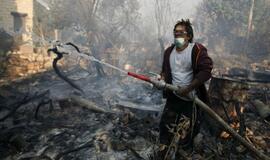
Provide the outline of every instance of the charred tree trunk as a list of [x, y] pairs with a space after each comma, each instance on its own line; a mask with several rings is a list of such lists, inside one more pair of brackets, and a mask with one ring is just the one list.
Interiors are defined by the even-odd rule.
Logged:
[[[213, 110], [227, 122], [227, 123], [240, 122], [241, 127], [240, 125], [241, 130], [243, 130], [244, 124], [244, 118], [241, 112], [240, 113], [240, 108], [244, 105], [240, 105], [247, 101], [247, 97], [249, 86], [247, 83], [239, 82], [241, 81], [213, 77], [210, 83], [209, 89], [210, 101]], [[222, 131], [223, 128], [221, 128], [217, 125], [212, 123], [213, 127], [213, 133], [219, 135]], [[243, 132], [245, 131], [240, 131]]]

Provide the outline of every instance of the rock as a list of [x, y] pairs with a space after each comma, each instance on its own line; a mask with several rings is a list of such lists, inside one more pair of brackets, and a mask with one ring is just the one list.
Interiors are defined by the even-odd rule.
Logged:
[[36, 58], [36, 61], [39, 62], [43, 62], [44, 60], [44, 59], [43, 55], [39, 54], [38, 55]]
[[48, 68], [46, 69], [51, 68], [52, 68], [52, 61], [46, 61], [44, 64], [44, 68]]
[[[19, 77], [22, 77], [40, 72], [46, 71], [49, 68], [51, 68], [52, 64], [53, 57], [48, 57], [47, 52], [43, 52], [47, 49], [43, 48], [39, 48], [39, 50], [35, 49], [36, 53], [34, 53], [34, 48], [30, 45], [20, 45], [22, 46], [18, 46], [19, 51], [13, 51], [8, 53], [7, 63], [3, 66], [8, 69], [7, 70], [6, 72], [8, 76], [12, 79]], [[16, 67], [23, 68], [25, 69], [19, 69]]]
[[15, 67], [11, 67], [7, 69], [7, 74], [8, 72], [9, 76], [14, 77], [12, 76], [17, 76], [21, 74], [26, 72], [26, 69], [21, 67], [13, 66]]
[[25, 53], [33, 53], [33, 47], [30, 45], [22, 45], [20, 46], [19, 47], [19, 51]]
[[257, 99], [258, 100], [255, 100], [252, 102], [257, 110], [260, 116], [265, 119], [270, 120], [270, 106], [265, 104], [261, 101]]
[[28, 64], [27, 65], [27, 69], [30, 70], [35, 70], [36, 67], [34, 63], [30, 63]]

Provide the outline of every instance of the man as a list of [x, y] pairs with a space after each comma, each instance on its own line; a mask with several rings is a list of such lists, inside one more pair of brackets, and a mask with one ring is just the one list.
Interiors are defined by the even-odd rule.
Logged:
[[193, 43], [193, 30], [190, 21], [181, 19], [183, 20], [177, 22], [174, 27], [174, 44], [169, 47], [165, 50], [164, 55], [161, 74], [161, 78], [167, 83], [179, 86], [179, 90], [175, 93], [170, 91], [165, 90], [163, 94], [165, 98], [167, 98], [166, 104], [161, 118], [160, 127], [160, 144], [162, 144], [164, 149], [169, 145], [174, 135], [169, 131], [168, 126], [172, 128], [172, 124], [179, 124], [179, 118], [183, 115], [190, 119], [190, 124], [187, 136], [183, 139], [180, 140], [180, 144], [184, 147], [191, 147], [194, 136], [198, 133], [199, 125], [199, 115], [198, 108], [193, 103], [192, 98], [197, 95], [200, 99], [206, 103], [208, 103], [208, 97], [204, 82], [210, 79], [211, 75], [211, 71], [213, 66], [211, 58], [207, 55], [207, 49], [202, 45], [198, 43]]

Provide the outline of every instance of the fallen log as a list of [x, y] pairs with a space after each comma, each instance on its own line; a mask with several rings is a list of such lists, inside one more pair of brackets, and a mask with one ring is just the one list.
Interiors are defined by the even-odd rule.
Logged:
[[[248, 149], [254, 153], [255, 153], [258, 158], [265, 160], [270, 160], [270, 157], [269, 157], [255, 148], [254, 146], [247, 141], [241, 136], [232, 128], [214, 111], [206, 104], [199, 99], [200, 98], [195, 97], [194, 100], [194, 101], [197, 105], [199, 107], [205, 112], [208, 114], [221, 125], [224, 127], [227, 132], [228, 132], [236, 139], [240, 142]], [[177, 91], [179, 90], [178, 86], [175, 86], [170, 84], [166, 84], [165, 88], [173, 91]]]
[[70, 98], [70, 100], [71, 102], [76, 104], [77, 105], [84, 107], [95, 112], [101, 113], [105, 113], [109, 112], [102, 108], [97, 106], [95, 103], [89, 100], [79, 96], [73, 95]]
[[225, 130], [229, 132], [233, 137], [243, 144], [246, 148], [250, 150], [254, 153], [255, 153], [258, 158], [265, 160], [270, 160], [270, 157], [269, 157], [255, 148], [253, 145], [248, 142], [241, 136], [232, 128], [218, 115], [207, 105], [198, 98], [194, 98], [195, 102], [202, 110], [206, 112], [214, 119], [225, 128]]

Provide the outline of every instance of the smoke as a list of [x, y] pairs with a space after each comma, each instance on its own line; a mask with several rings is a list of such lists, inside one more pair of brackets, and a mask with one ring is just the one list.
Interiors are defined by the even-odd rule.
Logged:
[[140, 0], [140, 4], [141, 6], [140, 10], [142, 17], [142, 26], [146, 28], [148, 27], [152, 29], [153, 32], [155, 32], [154, 35], [157, 36], [157, 29], [159, 24], [157, 24], [157, 18], [155, 14], [155, 10], [157, 10], [156, 6], [154, 6], [158, 3], [159, 3], [161, 8], [159, 10], [164, 14], [162, 18], [165, 23], [166, 24], [160, 24], [165, 26], [164, 27], [165, 32], [162, 36], [166, 41], [169, 44], [173, 42], [173, 28], [175, 24], [178, 20], [185, 19], [190, 19], [192, 23], [194, 22], [195, 18], [194, 19], [197, 9], [198, 5], [203, 1], [201, 0], [192, 0], [188, 1], [180, 0], [172, 0], [168, 1], [162, 0], [152, 0], [146, 1]]
[[37, 0], [37, 2], [41, 4], [43, 6], [48, 10], [50, 10], [50, 8], [47, 2], [43, 0]]
[[[214, 56], [215, 62], [221, 66], [227, 66], [226, 61], [219, 63], [219, 59], [214, 55], [218, 55], [226, 58], [232, 54], [236, 57], [243, 52], [243, 44], [246, 44], [245, 37], [246, 28], [240, 26], [244, 26], [246, 22], [233, 22], [228, 20], [229, 13], [218, 12], [222, 8], [219, 8], [218, 1], [214, 1], [192, 0], [188, 1], [180, 0], [145, 0], [124, 0], [120, 1], [116, 0], [109, 1], [103, 0], [94, 1], [90, 0], [79, 0], [75, 2], [70, 0], [41, 0], [37, 2], [42, 5], [44, 9], [50, 9], [49, 12], [41, 12], [48, 16], [37, 23], [39, 30], [42, 29], [43, 37], [38, 33], [30, 33], [35, 44], [44, 45], [48, 46], [57, 36], [61, 42], [72, 42], [80, 46], [87, 54], [95, 57], [100, 60], [113, 65], [122, 69], [146, 74], [150, 72], [160, 73], [164, 49], [173, 43], [173, 28], [177, 20], [184, 19], [190, 19], [193, 25], [194, 33], [194, 41], [201, 43], [206, 46], [209, 52], [210, 56]], [[99, 77], [104, 73], [110, 76], [117, 76], [119, 74], [106, 67], [87, 62], [89, 73], [98, 72]], [[254, 45], [252, 49], [258, 52], [268, 49], [263, 44], [258, 43], [261, 48], [256, 50]], [[243, 17], [248, 15], [249, 3], [244, 6]], [[231, 3], [223, 2], [225, 6], [225, 11], [230, 11]], [[53, 30], [57, 30], [58, 36], [52, 35]], [[242, 7], [236, 4], [242, 4], [242, 2], [234, 2], [236, 7]], [[255, 35], [251, 34], [251, 38], [250, 43], [252, 43]], [[255, 4], [254, 16], [258, 15]], [[74, 61], [74, 65], [78, 65], [79, 61]], [[234, 19], [237, 14], [233, 12]], [[35, 17], [42, 17], [41, 14]], [[221, 18], [225, 16], [225, 20]], [[64, 58], [68, 59], [68, 55]], [[247, 49], [250, 53], [252, 51]]]

